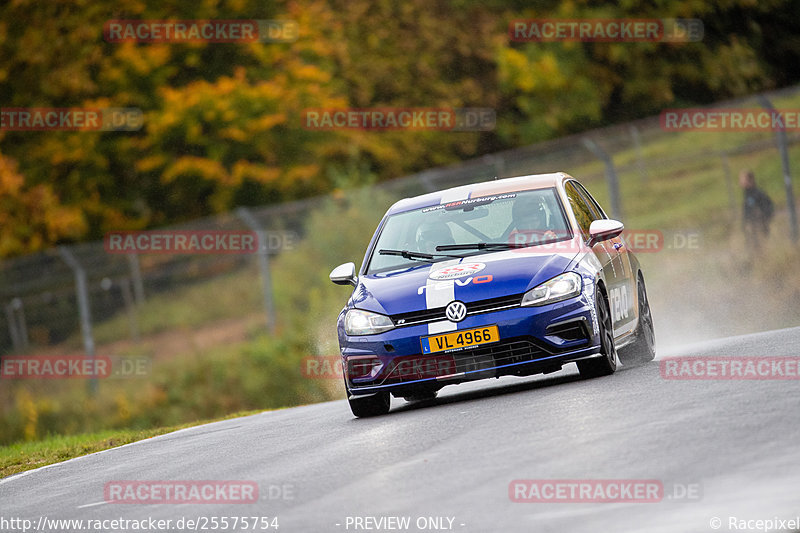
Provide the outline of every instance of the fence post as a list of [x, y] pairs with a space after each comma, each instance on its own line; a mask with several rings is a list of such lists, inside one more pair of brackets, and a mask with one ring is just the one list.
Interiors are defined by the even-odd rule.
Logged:
[[133, 290], [134, 300], [137, 307], [142, 307], [145, 298], [144, 295], [143, 283], [141, 274], [139, 258], [137, 254], [128, 254], [126, 255], [129, 265]]
[[732, 220], [735, 222], [738, 217], [737, 212], [732, 179], [728, 155], [726, 152], [722, 152], [720, 156], [721, 157], [724, 176], [731, 214]]
[[629, 131], [633, 139], [638, 170], [639, 170], [641, 180], [645, 183], [648, 179], [648, 176], [642, 150], [642, 146], [638, 128], [634, 125], [629, 125]]
[[257, 249], [258, 262], [262, 283], [263, 300], [264, 304], [265, 312], [267, 316], [267, 325], [271, 333], [275, 334], [276, 324], [274, 306], [272, 295], [272, 287], [269, 263], [268, 250], [268, 245], [265, 232], [260, 226], [257, 220], [246, 207], [238, 207], [236, 211], [237, 216], [253, 231], [257, 234], [258, 242], [258, 251]]
[[[62, 258], [73, 271], [75, 276], [76, 290], [82, 335], [86, 354], [92, 361], [92, 368], [95, 368], [95, 346], [93, 337], [88, 292], [86, 273], [72, 252], [65, 246], [59, 246], [58, 251]], [[92, 395], [96, 394], [98, 385], [96, 374], [89, 381], [89, 390]]]
[[425, 188], [426, 192], [433, 192], [437, 190], [436, 186], [432, 182], [432, 173], [429, 169], [418, 174], [418, 180], [422, 183], [424, 188]]
[[7, 317], [9, 332], [11, 339], [14, 352], [22, 352], [22, 344], [13, 306], [12, 302], [3, 306]]
[[494, 179], [503, 179], [505, 172], [505, 160], [501, 155], [497, 154], [488, 154], [482, 157], [482, 162], [488, 166], [491, 166], [495, 174]]
[[11, 305], [16, 313], [18, 330], [22, 346], [23, 351], [27, 351], [29, 347], [29, 340], [27, 331], [27, 327], [23, 301], [18, 297], [16, 297], [12, 300]]
[[[785, 129], [781, 118], [776, 129], [776, 138], [781, 157], [782, 164], [784, 185], [787, 198], [787, 206], [789, 211], [790, 223], [790, 234], [792, 242], [797, 243], [800, 236], [798, 229], [798, 220], [795, 205], [792, 181], [789, 164], [788, 143]], [[762, 94], [757, 97], [760, 104], [765, 108], [769, 110], [773, 116], [778, 113], [767, 97]]]
[[506, 175], [506, 164], [504, 155], [501, 153], [494, 156], [495, 161], [496, 175], [497, 179], [503, 179]]
[[617, 220], [622, 220], [622, 211], [618, 179], [617, 174], [611, 156], [589, 137], [584, 137], [582, 140], [583, 145], [599, 159], [603, 161], [605, 165], [605, 174], [608, 185], [612, 214]]
[[[130, 279], [126, 277], [121, 277], [118, 281], [126, 314], [128, 318], [131, 337], [132, 341], [136, 343], [140, 341], [138, 322], [137, 308], [131, 288], [131, 283]], [[101, 282], [101, 288], [105, 291], [110, 291], [114, 284], [111, 278], [105, 277]]]
[[138, 314], [137, 307], [131, 286], [132, 284], [130, 279], [126, 277], [122, 277], [119, 281], [124, 304], [126, 308], [129, 320], [129, 324], [133, 341], [137, 343], [140, 341], [140, 330], [138, 322]]

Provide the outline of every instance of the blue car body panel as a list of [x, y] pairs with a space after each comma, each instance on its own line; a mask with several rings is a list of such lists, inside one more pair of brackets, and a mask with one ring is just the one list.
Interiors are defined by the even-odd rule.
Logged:
[[[467, 276], [453, 280], [454, 290], [454, 299], [467, 302], [494, 298], [510, 294], [523, 293], [541, 283], [565, 271], [573, 258], [562, 255], [533, 255], [527, 248], [518, 250], [498, 252], [467, 257], [458, 263], [484, 263], [486, 268], [472, 276]], [[425, 291], [420, 291], [420, 287], [425, 287], [430, 272], [442, 268], [440, 264], [421, 263], [409, 272], [397, 271], [384, 274], [362, 276], [352, 298], [353, 307], [390, 315], [424, 309], [426, 305]], [[491, 281], [475, 283], [475, 277], [491, 276]]]
[[[536, 247], [482, 253], [435, 263], [419, 262], [404, 269], [365, 275], [366, 267], [387, 217], [400, 212], [438, 205], [458, 199], [502, 191], [525, 190], [547, 186], [556, 187], [562, 202], [566, 204], [563, 185], [571, 176], [559, 173], [544, 176], [513, 178], [442, 191], [400, 201], [390, 208], [371, 240], [353, 293], [338, 318], [338, 333], [348, 394], [353, 397], [387, 391], [399, 396], [470, 380], [511, 374], [526, 375], [557, 370], [565, 363], [601, 355], [595, 303], [596, 292], [601, 285], [606, 292], [611, 287], [624, 285], [632, 298], [615, 324], [615, 335], [621, 344], [636, 325], [636, 291], [628, 289], [639, 269], [637, 259], [625, 250], [612, 252], [578, 246], [555, 252], [540, 253]], [[524, 293], [563, 272], [577, 272], [582, 278], [581, 294], [566, 300], [536, 307], [518, 305]], [[445, 332], [458, 332], [496, 325], [499, 341], [448, 352], [428, 353], [427, 337]], [[344, 317], [352, 307], [389, 316], [395, 328], [380, 334], [350, 336], [345, 332]], [[444, 306], [455, 299], [466, 304], [469, 313], [462, 321], [453, 324], [444, 317]], [[432, 279], [432, 275], [441, 269], [471, 264], [466, 274], [448, 279]], [[569, 213], [569, 221], [576, 236], [579, 232], [573, 214]]]

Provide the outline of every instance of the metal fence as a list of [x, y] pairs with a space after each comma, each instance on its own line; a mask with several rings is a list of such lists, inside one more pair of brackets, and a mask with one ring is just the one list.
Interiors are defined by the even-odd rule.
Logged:
[[[6, 325], [0, 328], [0, 353], [25, 353], [69, 340], [83, 345], [83, 350], [92, 354], [95, 328], [111, 320], [127, 319], [124, 336], [136, 340], [139, 336], [137, 307], [150, 297], [179, 295], [183, 289], [221, 276], [244, 272], [252, 276], [253, 287], [263, 286], [263, 305], [268, 326], [274, 324], [277, 311], [272, 307], [269, 274], [270, 259], [282, 251], [264, 247], [255, 255], [122, 255], [106, 253], [103, 242], [90, 242], [62, 247], [0, 262], [0, 302]], [[656, 180], [665, 171], [716, 168], [727, 192], [732, 214], [738, 202], [732, 177], [730, 160], [740, 154], [769, 151], [778, 157], [778, 135], [772, 132], [752, 132], [744, 136], [726, 136], [714, 152], [689, 150], [679, 153], [663, 153], [658, 150], [659, 142], [671, 135], [660, 127], [659, 116], [600, 129], [485, 156], [446, 167], [433, 169], [380, 183], [377, 187], [399, 198], [488, 179], [586, 167], [579, 176], [586, 181], [605, 180], [613, 212], [624, 213], [625, 208], [620, 199], [620, 182]], [[264, 240], [273, 232], [285, 232], [297, 240], [303, 238], [304, 224], [309, 213], [326, 201], [323, 197], [264, 207], [244, 209], [171, 227], [166, 230], [256, 230]], [[757, 107], [764, 104], [763, 97], [773, 102], [797, 96], [800, 86], [753, 97], [719, 103], [713, 107]], [[784, 182], [791, 191], [791, 177], [788, 173], [788, 157], [784, 157]], [[800, 136], [783, 134], [786, 146], [797, 144]]]

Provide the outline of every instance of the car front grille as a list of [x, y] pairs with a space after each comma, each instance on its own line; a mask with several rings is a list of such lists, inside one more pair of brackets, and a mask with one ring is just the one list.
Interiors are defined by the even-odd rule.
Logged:
[[460, 351], [447, 353], [438, 353], [395, 358], [385, 373], [383, 383], [404, 382], [440, 377], [467, 372], [485, 370], [504, 365], [526, 362], [548, 356], [550, 353], [529, 340], [516, 340], [494, 343]]
[[[416, 311], [391, 315], [390, 317], [396, 327], [401, 327], [427, 323], [442, 320], [446, 320], [445, 307], [440, 307], [432, 309]], [[467, 315], [486, 313], [519, 306], [523, 295], [521, 294], [506, 296], [466, 303], [467, 311]]]

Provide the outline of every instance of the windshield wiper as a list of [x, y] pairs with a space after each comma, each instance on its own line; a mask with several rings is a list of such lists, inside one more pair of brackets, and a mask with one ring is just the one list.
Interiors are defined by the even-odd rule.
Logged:
[[432, 261], [437, 257], [446, 257], [461, 258], [464, 256], [448, 254], [431, 254], [406, 250], [382, 249], [377, 252], [381, 255], [391, 255], [400, 256], [407, 259], [418, 260], [425, 260]]
[[490, 249], [502, 249], [521, 248], [531, 246], [539, 243], [509, 243], [497, 242], [493, 243], [489, 242], [479, 242], [477, 243], [454, 244], [450, 245], [441, 245], [436, 247], [436, 251], [442, 251], [469, 250], [473, 249], [477, 250]]

